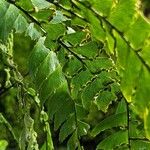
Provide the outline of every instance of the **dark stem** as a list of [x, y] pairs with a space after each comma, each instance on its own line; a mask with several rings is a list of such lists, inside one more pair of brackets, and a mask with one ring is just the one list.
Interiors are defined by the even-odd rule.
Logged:
[[81, 62], [83, 62], [81, 63], [85, 66], [87, 66], [83, 60], [75, 53], [68, 47], [64, 44], [66, 43], [62, 43], [64, 42], [60, 39], [58, 39], [58, 41], [60, 44], [62, 46], [74, 56]]
[[146, 138], [135, 137], [131, 137], [128, 139], [133, 140], [147, 141], [150, 142], [150, 140], [149, 140]]

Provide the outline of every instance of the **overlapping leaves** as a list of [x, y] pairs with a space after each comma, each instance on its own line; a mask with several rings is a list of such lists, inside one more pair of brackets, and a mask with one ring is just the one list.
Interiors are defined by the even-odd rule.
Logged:
[[[127, 1], [120, 0], [111, 2], [112, 1], [106, 1], [107, 5], [102, 8], [96, 5], [102, 3], [93, 0], [92, 2], [86, 1], [74, 1], [72, 0], [72, 4], [76, 7], [82, 11], [76, 11], [79, 13], [86, 19], [88, 14], [88, 19], [87, 24], [91, 24], [89, 26], [95, 25], [90, 21], [91, 17], [99, 19], [99, 24], [101, 25], [101, 29], [107, 33], [105, 37], [106, 41], [106, 51], [110, 54], [115, 52], [117, 57], [117, 61], [116, 65], [121, 79], [121, 89], [124, 95], [128, 102], [132, 103], [140, 116], [145, 120], [145, 125], [147, 136], [149, 138], [149, 132], [146, 127], [148, 123], [149, 101], [149, 96], [150, 88], [148, 84], [150, 79], [149, 77], [150, 67], [148, 63], [148, 58], [145, 57], [148, 52], [148, 43], [150, 26], [148, 21], [146, 19], [141, 13], [138, 9], [138, 5], [137, 1], [133, 0]], [[100, 33], [98, 40], [104, 41], [104, 36], [101, 36], [101, 31], [97, 31], [96, 33], [91, 31], [94, 37], [97, 37], [97, 33]], [[141, 33], [141, 36], [136, 36], [138, 35], [134, 33]], [[108, 13], [104, 12], [106, 6]], [[113, 49], [116, 51], [112, 52], [112, 50]]]
[[[81, 149], [80, 140], [82, 136], [89, 134], [94, 137], [104, 134], [105, 138], [98, 141], [97, 149], [131, 148], [135, 149], [139, 148], [149, 148], [149, 141], [146, 141], [143, 135], [141, 141], [138, 133], [137, 135], [139, 124], [134, 124], [134, 120], [130, 120], [130, 112], [136, 112], [144, 121], [144, 126], [146, 133], [146, 137], [150, 138], [149, 120], [150, 116], [149, 103], [149, 96], [150, 88], [149, 83], [150, 79], [149, 52], [149, 34], [150, 26], [148, 22], [144, 17], [137, 9], [137, 0], [132, 0], [126, 1], [122, 0], [114, 1], [110, 0], [102, 1], [91, 0], [80, 1], [72, 0], [67, 2], [63, 1], [51, 3], [41, 0], [33, 0], [25, 2], [21, 0], [16, 3], [30, 12], [34, 7], [35, 11], [30, 17], [36, 18], [40, 22], [45, 22], [40, 27], [41, 30], [47, 33], [46, 37], [40, 37], [41, 35], [34, 27], [33, 23], [29, 24], [24, 17], [16, 7], [7, 3], [3, 0], [0, 3], [0, 16], [2, 20], [0, 24], [0, 38], [5, 42], [10, 32], [14, 29], [19, 33], [24, 32], [33, 39], [39, 39], [34, 48], [30, 58], [30, 73], [36, 86], [42, 106], [47, 108], [50, 119], [54, 121], [54, 130], [60, 130], [58, 139], [62, 142], [68, 138], [68, 149]], [[98, 123], [94, 125], [88, 121], [92, 110], [93, 105], [96, 107], [98, 114], [104, 114], [104, 117], [98, 119]], [[136, 127], [136, 131], [132, 132], [130, 126]], [[111, 113], [112, 104], [116, 105]], [[122, 93], [126, 100], [122, 99]], [[90, 131], [90, 124], [93, 131]], [[138, 32], [141, 36], [136, 36]], [[130, 103], [131, 107], [126, 102]], [[48, 15], [45, 14], [49, 11]]]

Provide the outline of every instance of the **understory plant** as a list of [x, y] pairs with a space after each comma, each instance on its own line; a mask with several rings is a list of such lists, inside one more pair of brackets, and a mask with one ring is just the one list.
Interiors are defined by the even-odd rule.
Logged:
[[145, 15], [145, 7], [149, 4], [148, 0], [144, 5], [144, 1], [136, 0], [24, 0], [0, 0], [0, 132], [0, 150], [59, 150], [133, 150], [150, 149], [150, 40], [150, 24], [148, 19]]

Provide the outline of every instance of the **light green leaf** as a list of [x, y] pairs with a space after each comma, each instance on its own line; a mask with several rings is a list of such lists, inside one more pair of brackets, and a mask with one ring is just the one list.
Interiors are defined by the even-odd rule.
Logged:
[[[65, 82], [67, 85], [64, 75], [62, 73], [61, 67], [60, 66], [56, 68], [57, 69], [52, 72], [54, 73], [49, 74], [43, 81], [43, 82], [39, 88], [38, 86], [39, 96], [42, 101], [48, 100], [47, 99], [50, 97], [54, 94], [55, 94], [56, 90], [60, 87], [62, 86], [60, 85], [64, 85]], [[67, 87], [66, 90], [67, 92]]]
[[150, 139], [150, 111], [147, 107], [145, 110], [144, 119], [144, 126], [147, 138]]
[[105, 34], [104, 27], [100, 24], [102, 24], [102, 20], [100, 20], [93, 15], [91, 15], [91, 17], [89, 21], [90, 21], [90, 25], [89, 25], [91, 33], [93, 37], [93, 39], [95, 39], [100, 41], [104, 41], [106, 37], [106, 32]]
[[92, 0], [89, 2], [93, 5], [92, 6], [98, 13], [103, 15], [104, 16], [108, 16], [113, 5], [114, 1], [110, 0], [99, 0], [101, 1], [96, 0]]
[[8, 143], [6, 140], [0, 140], [0, 150], [6, 150], [7, 149]]
[[150, 103], [149, 98], [150, 100], [150, 83], [149, 85], [150, 77], [150, 72], [144, 67], [142, 67], [141, 71], [139, 73], [139, 77], [137, 81], [136, 80], [137, 84], [137, 89], [135, 90], [134, 101], [133, 101], [134, 103], [137, 108], [137, 110], [139, 114], [143, 119], [144, 117], [147, 113], [147, 109], [149, 112], [149, 107]]
[[[141, 63], [138, 57], [132, 49], [128, 48], [126, 43], [117, 35], [116, 34], [116, 39], [118, 40], [117, 44], [118, 60], [118, 68], [120, 72], [121, 80], [121, 89], [124, 95], [128, 102], [131, 102], [132, 96], [134, 92], [134, 90], [137, 84], [137, 82], [136, 82], [139, 77], [139, 73], [141, 69]], [[121, 50], [124, 49], [124, 51]]]
[[19, 148], [23, 150], [25, 150], [25, 147], [27, 150], [36, 149], [34, 150], [39, 150], [37, 142], [37, 134], [34, 130], [34, 120], [28, 115], [30, 114], [25, 114], [24, 119], [24, 123], [25, 125], [20, 136], [19, 141]]
[[25, 18], [20, 14], [19, 14], [14, 24], [14, 27], [16, 31], [16, 33], [22, 33], [27, 29], [28, 25], [28, 24]]
[[30, 24], [27, 29], [26, 31], [26, 35], [29, 35], [30, 36], [32, 40], [36, 40], [36, 39], [40, 38], [41, 34], [41, 33], [37, 31], [38, 30], [34, 27], [34, 23], [30, 23]]
[[143, 58], [146, 63], [146, 65], [147, 63], [149, 67], [150, 65], [150, 53], [149, 48], [150, 50], [150, 44], [148, 40], [147, 39], [147, 43], [146, 41], [144, 47], [143, 45], [142, 51], [139, 52], [139, 55]]
[[132, 21], [135, 13], [136, 4], [136, 0], [130, 0], [126, 1], [122, 0], [120, 0], [116, 2], [116, 5], [114, 5], [113, 9], [112, 9], [108, 20], [118, 29], [121, 31], [125, 31], [129, 28], [128, 27]]
[[[132, 25], [130, 27], [125, 33], [126, 38], [128, 39], [133, 47], [133, 48], [137, 50], [142, 48], [146, 39], [147, 39], [150, 34], [149, 35], [150, 27], [150, 23], [147, 21], [146, 20], [144, 17], [139, 14], [138, 15], [136, 19]], [[138, 35], [134, 33], [139, 33], [140, 36], [136, 36]]]
[[52, 5], [50, 3], [44, 0], [31, 0], [31, 1], [35, 8], [39, 9], [39, 10], [48, 8]]
[[47, 141], [46, 145], [47, 143], [46, 149], [49, 150], [54, 150], [53, 141], [52, 142], [52, 137], [50, 129], [50, 126], [48, 122], [46, 122], [45, 127], [45, 129], [47, 133]]
[[68, 20], [70, 20], [62, 14], [62, 12], [57, 10], [55, 13], [55, 15], [54, 15], [52, 20], [49, 22], [52, 24], [56, 24], [64, 22]]

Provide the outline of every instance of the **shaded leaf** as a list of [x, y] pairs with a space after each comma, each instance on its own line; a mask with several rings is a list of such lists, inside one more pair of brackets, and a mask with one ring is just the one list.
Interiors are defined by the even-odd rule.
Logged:
[[127, 131], [119, 131], [111, 135], [106, 138], [101, 142], [98, 144], [97, 149], [97, 150], [102, 149], [106, 150], [104, 149], [110, 150], [114, 148], [123, 144], [128, 144], [128, 135]]
[[96, 125], [94, 129], [93, 129], [91, 133], [93, 135], [91, 136], [95, 136], [97, 135], [101, 132], [107, 129], [111, 129], [111, 128], [120, 126], [125, 127], [127, 124], [127, 117], [126, 112], [122, 113], [116, 114], [110, 116], [103, 120], [98, 124]]

